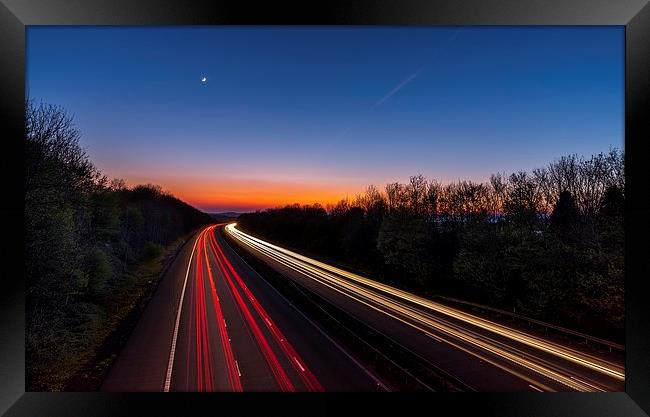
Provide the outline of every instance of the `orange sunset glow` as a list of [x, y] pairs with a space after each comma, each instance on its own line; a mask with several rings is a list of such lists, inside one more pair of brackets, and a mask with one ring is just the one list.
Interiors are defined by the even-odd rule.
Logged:
[[164, 179], [144, 177], [133, 177], [124, 179], [129, 186], [146, 183], [157, 183], [165, 190], [194, 206], [205, 211], [251, 211], [297, 203], [302, 204], [310, 204], [319, 203], [325, 206], [346, 198], [353, 198], [364, 191], [365, 187], [361, 184], [347, 185], [321, 182], [307, 183], [297, 183], [285, 181], [277, 181], [250, 179], [202, 180], [187, 181], [182, 179], [168, 178]]

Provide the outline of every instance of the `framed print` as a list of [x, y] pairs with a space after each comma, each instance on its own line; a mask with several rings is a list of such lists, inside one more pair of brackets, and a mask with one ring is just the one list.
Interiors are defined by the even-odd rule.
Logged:
[[4, 268], [0, 307], [0, 410], [8, 416], [180, 415], [236, 412], [263, 414], [403, 413], [412, 410], [447, 410], [459, 415], [520, 416], [645, 416], [650, 412], [650, 318], [645, 247], [650, 225], [645, 182], [649, 112], [650, 8], [645, 1], [360, 1], [240, 3], [227, 1], [3, 1], [1, 6], [2, 106], [5, 133]]

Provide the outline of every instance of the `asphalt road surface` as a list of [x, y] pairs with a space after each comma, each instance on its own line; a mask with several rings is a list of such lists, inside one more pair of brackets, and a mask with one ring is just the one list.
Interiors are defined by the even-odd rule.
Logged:
[[571, 347], [511, 328], [446, 305], [434, 302], [323, 263], [264, 241], [241, 231], [233, 223], [218, 231], [228, 233], [240, 246], [304, 288], [320, 296], [435, 367], [455, 377], [476, 391], [624, 391], [624, 368], [622, 362], [615, 358]]
[[196, 234], [183, 248], [166, 273], [125, 346], [112, 367], [101, 389], [110, 391], [388, 391], [390, 387], [302, 312], [295, 307], [244, 261], [224, 238], [226, 233], [239, 246], [306, 290], [317, 295], [418, 357], [433, 369], [442, 370], [475, 391], [624, 391], [624, 367], [619, 359], [551, 341], [443, 304], [437, 303], [323, 263], [249, 235], [230, 224], [208, 226]]
[[100, 389], [106, 391], [313, 391], [386, 391], [388, 387], [317, 325], [300, 312], [251, 268], [230, 248], [221, 235], [223, 229], [213, 225], [203, 229], [186, 244], [168, 270], [122, 351], [117, 358]]

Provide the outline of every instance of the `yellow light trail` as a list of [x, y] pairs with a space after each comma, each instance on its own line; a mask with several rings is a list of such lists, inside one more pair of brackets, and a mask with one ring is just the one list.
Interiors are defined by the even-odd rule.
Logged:
[[[226, 232], [243, 244], [271, 258], [285, 266], [300, 273], [318, 283], [417, 329], [434, 338], [441, 338], [430, 333], [432, 329], [500, 357], [568, 387], [581, 391], [604, 390], [599, 387], [575, 378], [560, 367], [542, 358], [531, 355], [502, 342], [432, 315], [431, 311], [471, 325], [495, 335], [501, 336], [600, 373], [620, 381], [625, 380], [622, 367], [587, 354], [507, 327], [444, 305], [323, 263], [264, 241], [238, 230], [235, 223], [226, 226]], [[540, 383], [524, 376], [512, 368], [508, 368], [461, 346], [445, 338], [444, 342], [480, 358], [529, 382]], [[553, 390], [547, 386], [542, 386], [547, 390]], [[417, 309], [414, 305], [426, 310]]]

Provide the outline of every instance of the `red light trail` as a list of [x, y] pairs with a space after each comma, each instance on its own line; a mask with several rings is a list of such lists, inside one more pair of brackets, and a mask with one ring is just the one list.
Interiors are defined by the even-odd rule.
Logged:
[[212, 298], [214, 310], [217, 318], [217, 325], [228, 371], [228, 374], [230, 385], [233, 391], [242, 391], [242, 387], [239, 374], [227, 331], [224, 316], [219, 303], [219, 298], [214, 284], [214, 280], [209, 263], [206, 247], [205, 232], [202, 238], [203, 242], [204, 258], [207, 267]]
[[[216, 257], [227, 265], [229, 270], [224, 272], [224, 276], [228, 276], [227, 272], [229, 271], [234, 278], [260, 317], [262, 317], [267, 328], [283, 351], [286, 356], [310, 391], [322, 392], [324, 389], [317, 379], [308, 368], [285, 336], [284, 336], [279, 328], [273, 321], [243, 281], [223, 252], [215, 238], [214, 233], [210, 233], [210, 241]], [[230, 284], [233, 282], [228, 278]]]
[[[184, 386], [187, 390], [206, 391], [228, 390], [238, 392], [246, 390], [247, 382], [241, 371], [236, 356], [247, 350], [242, 346], [252, 343], [260, 351], [260, 358], [267, 366], [276, 385], [269, 386], [268, 390], [278, 389], [287, 393], [303, 389], [320, 393], [324, 388], [266, 310], [253, 294], [224, 252], [214, 235], [216, 226], [209, 226], [200, 232], [194, 248], [196, 256], [191, 257], [188, 272], [193, 272], [189, 277], [185, 314], [187, 322], [187, 352], [183, 357], [186, 362], [182, 365], [186, 373]], [[229, 326], [245, 326], [249, 331], [244, 339], [235, 332], [233, 336], [228, 334]], [[234, 311], [239, 311], [243, 320], [226, 317]], [[232, 298], [234, 304], [222, 305], [220, 297]], [[292, 381], [289, 371], [297, 375]], [[219, 285], [220, 279], [225, 285], [225, 289]], [[215, 259], [218, 273], [214, 271]], [[171, 381], [171, 370], [167, 375]]]

